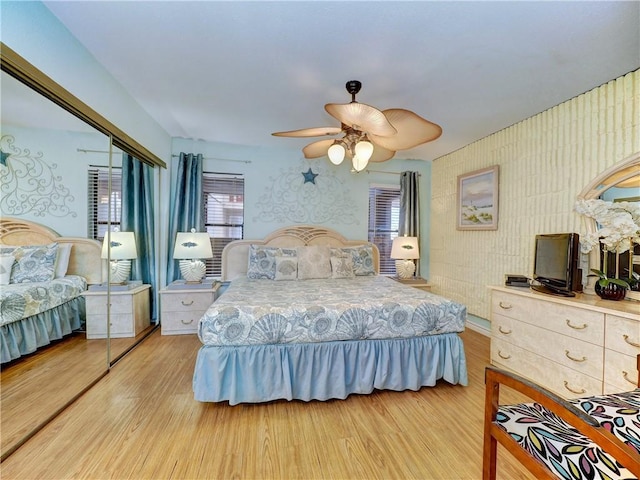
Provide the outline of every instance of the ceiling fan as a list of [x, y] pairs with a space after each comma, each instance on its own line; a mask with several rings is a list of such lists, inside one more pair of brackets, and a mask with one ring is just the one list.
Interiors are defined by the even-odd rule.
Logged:
[[347, 92], [352, 96], [351, 102], [346, 104], [329, 103], [324, 106], [328, 113], [341, 122], [341, 127], [318, 127], [273, 133], [274, 136], [293, 137], [309, 137], [343, 135], [339, 138], [314, 141], [303, 148], [305, 159], [317, 158], [327, 155], [330, 161], [336, 165], [340, 165], [346, 156], [351, 158], [354, 171], [362, 171], [369, 162], [381, 162], [391, 159], [398, 150], [405, 150], [436, 139], [442, 134], [442, 128], [435, 124], [406, 109], [389, 109], [381, 111], [373, 107], [356, 101], [356, 95], [362, 87], [361, 81], [351, 80], [346, 83]]

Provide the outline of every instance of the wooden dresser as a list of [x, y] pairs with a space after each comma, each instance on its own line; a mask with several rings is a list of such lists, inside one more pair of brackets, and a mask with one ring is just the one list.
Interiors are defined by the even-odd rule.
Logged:
[[640, 303], [627, 301], [605, 301], [596, 296], [580, 294], [574, 298], [558, 297], [534, 292], [528, 289], [509, 287], [491, 287], [491, 363], [519, 374], [566, 398], [632, 390], [637, 383], [636, 357], [640, 352]]

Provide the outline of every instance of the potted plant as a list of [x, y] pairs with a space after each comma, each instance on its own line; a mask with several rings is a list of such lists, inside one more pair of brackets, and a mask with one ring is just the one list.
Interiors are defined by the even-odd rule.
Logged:
[[630, 288], [630, 284], [625, 280], [618, 278], [609, 278], [603, 271], [596, 269], [591, 269], [592, 275], [588, 276], [596, 276], [600, 278], [595, 285], [595, 291], [597, 295], [604, 299], [611, 300], [621, 300], [625, 297], [627, 289]]

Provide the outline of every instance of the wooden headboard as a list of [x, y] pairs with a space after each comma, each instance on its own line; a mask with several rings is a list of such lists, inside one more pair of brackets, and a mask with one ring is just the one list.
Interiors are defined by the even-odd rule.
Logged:
[[291, 247], [311, 245], [322, 245], [334, 247], [341, 247], [363, 245], [371, 245], [373, 248], [375, 272], [379, 272], [379, 251], [375, 245], [367, 241], [358, 241], [348, 240], [336, 231], [322, 227], [307, 225], [299, 225], [279, 229], [271, 233], [262, 240], [235, 240], [224, 247], [222, 254], [222, 281], [229, 281], [247, 274], [249, 251], [249, 245], [264, 245], [278, 247]]
[[89, 284], [96, 284], [106, 281], [106, 262], [101, 257], [101, 244], [95, 240], [77, 237], [63, 237], [53, 230], [40, 224], [17, 218], [3, 217], [0, 220], [0, 245], [18, 246], [29, 245], [45, 245], [55, 242], [59, 244], [71, 243], [72, 245], [67, 273], [84, 276]]

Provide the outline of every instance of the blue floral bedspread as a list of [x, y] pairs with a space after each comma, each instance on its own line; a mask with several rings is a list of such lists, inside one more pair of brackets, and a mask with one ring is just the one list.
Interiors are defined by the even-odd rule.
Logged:
[[55, 279], [49, 282], [38, 282], [3, 285], [0, 291], [0, 326], [40, 313], [58, 306], [80, 295], [88, 286], [83, 276], [69, 275], [62, 278]]
[[445, 298], [401, 284], [384, 276], [362, 277], [346, 279], [321, 279], [288, 281], [258, 280], [243, 278], [234, 280], [223, 294], [208, 309], [199, 324], [199, 337], [204, 345], [250, 345], [323, 342], [362, 339], [406, 338], [463, 331], [466, 318], [466, 307]]

